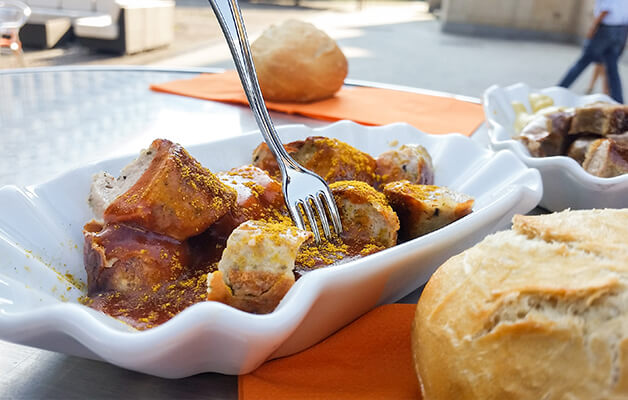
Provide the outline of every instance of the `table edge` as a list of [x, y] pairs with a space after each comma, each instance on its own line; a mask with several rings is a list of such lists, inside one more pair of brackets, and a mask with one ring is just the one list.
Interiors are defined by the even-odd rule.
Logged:
[[[91, 66], [82, 65], [78, 66], [63, 66], [33, 67], [13, 69], [0, 70], [0, 76], [7, 75], [47, 72], [68, 72], [91, 71], [125, 71], [148, 72], [161, 72], [184, 73], [196, 74], [201, 73], [221, 73], [227, 70], [223, 68], [205, 67], [171, 67], [135, 66], [119, 65], [109, 66], [101, 65]], [[477, 104], [481, 104], [481, 99], [476, 97], [462, 95], [441, 91], [417, 88], [409, 86], [376, 82], [364, 80], [352, 79], [345, 79], [345, 85], [352, 86], [359, 86], [395, 90], [455, 99], [456, 100]]]

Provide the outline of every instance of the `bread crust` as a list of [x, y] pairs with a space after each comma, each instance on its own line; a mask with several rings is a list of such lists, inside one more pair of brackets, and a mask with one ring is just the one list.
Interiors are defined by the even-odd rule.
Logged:
[[295, 20], [289, 20], [278, 26], [272, 26], [262, 33], [260, 37], [252, 43], [251, 49], [259, 82], [265, 99], [280, 102], [310, 102], [331, 97], [341, 88], [347, 75], [348, 65], [346, 58], [334, 40], [311, 24]]
[[516, 216], [512, 230], [490, 235], [475, 246], [449, 260], [435, 273], [426, 286], [418, 304], [412, 334], [414, 360], [425, 400], [508, 399], [627, 399], [628, 393], [628, 259], [624, 244], [628, 233], [628, 209], [572, 211], [540, 216]]

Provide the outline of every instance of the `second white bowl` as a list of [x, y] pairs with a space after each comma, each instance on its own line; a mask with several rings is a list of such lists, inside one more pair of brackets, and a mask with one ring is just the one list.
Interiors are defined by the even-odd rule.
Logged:
[[628, 207], [628, 174], [611, 178], [601, 178], [588, 173], [573, 159], [567, 156], [533, 157], [524, 145], [513, 138], [515, 134], [514, 128], [515, 114], [512, 104], [513, 101], [521, 102], [530, 110], [528, 95], [532, 93], [541, 93], [552, 98], [556, 106], [577, 107], [599, 101], [614, 102], [610, 97], [600, 94], [581, 96], [561, 87], [553, 87], [542, 89], [533, 89], [521, 82], [507, 87], [492, 86], [485, 91], [483, 99], [484, 108], [489, 128], [489, 135], [491, 146], [494, 150], [510, 149], [529, 167], [538, 169], [541, 174], [543, 182], [543, 197], [540, 206], [552, 211], [559, 211], [567, 208], [576, 209], [603, 208], [621, 208]]

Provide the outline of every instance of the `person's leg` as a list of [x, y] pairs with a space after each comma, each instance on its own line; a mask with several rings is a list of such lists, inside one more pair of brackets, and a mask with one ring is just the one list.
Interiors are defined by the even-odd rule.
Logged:
[[592, 62], [601, 62], [601, 54], [604, 48], [605, 36], [603, 32], [599, 28], [594, 37], [584, 45], [582, 53], [579, 59], [568, 71], [561, 81], [559, 82], [558, 86], [565, 87], [569, 87], [587, 67]]
[[618, 63], [619, 57], [622, 52], [623, 41], [624, 39], [622, 30], [617, 29], [613, 33], [610, 38], [611, 43], [603, 55], [610, 91], [610, 96], [619, 103], [623, 103], [623, 95], [621, 82], [619, 74]]
[[595, 84], [599, 77], [602, 76], [605, 81], [604, 65], [600, 63], [595, 63], [594, 66], [593, 73], [590, 82], [586, 91], [587, 94], [591, 94], [593, 92]]
[[606, 71], [608, 79], [610, 91], [610, 97], [620, 103], [623, 103], [623, 95], [621, 82], [619, 74], [618, 65], [618, 59], [617, 55], [612, 52], [608, 52], [605, 56], [605, 61]]
[[579, 60], [571, 67], [563, 78], [558, 84], [559, 86], [567, 88], [571, 85], [593, 60], [590, 53], [585, 49], [582, 54]]

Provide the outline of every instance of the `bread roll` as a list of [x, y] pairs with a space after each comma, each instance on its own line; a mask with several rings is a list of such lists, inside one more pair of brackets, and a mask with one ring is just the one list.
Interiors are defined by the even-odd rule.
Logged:
[[571, 211], [539, 216], [515, 216], [512, 230], [491, 235], [472, 248], [452, 258], [439, 268], [427, 284], [418, 304], [412, 335], [414, 359], [424, 400], [507, 399], [533, 400], [570, 399], [628, 399], [628, 274], [628, 209]]
[[268, 28], [251, 46], [252, 53], [260, 85], [265, 99], [280, 102], [309, 102], [332, 97], [341, 87], [347, 74], [348, 66], [346, 58], [333, 39], [310, 23], [294, 20], [288, 20], [282, 24]]

